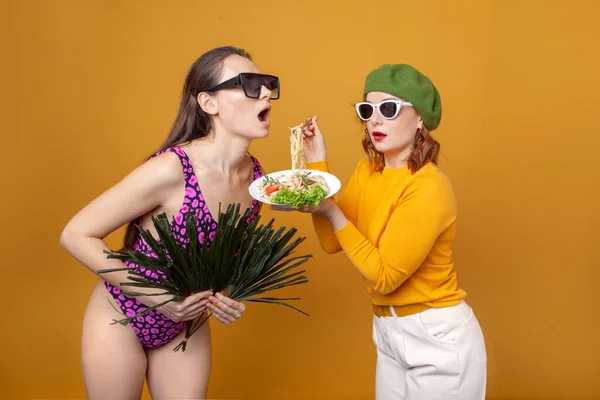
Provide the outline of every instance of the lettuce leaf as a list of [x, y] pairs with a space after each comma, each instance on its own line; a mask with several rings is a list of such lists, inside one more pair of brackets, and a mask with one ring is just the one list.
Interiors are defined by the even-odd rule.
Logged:
[[322, 200], [327, 197], [327, 192], [321, 187], [317, 185], [313, 185], [308, 193], [290, 190], [284, 187], [281, 188], [271, 199], [272, 203], [289, 205], [295, 208], [301, 208], [309, 206], [318, 206]]

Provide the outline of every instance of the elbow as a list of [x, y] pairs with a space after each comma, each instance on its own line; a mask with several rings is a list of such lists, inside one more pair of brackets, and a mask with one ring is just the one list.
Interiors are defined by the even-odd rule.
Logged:
[[385, 284], [385, 282], [376, 282], [372, 287], [375, 292], [380, 295], [384, 296], [389, 294], [393, 292], [397, 289], [397, 286], [392, 286], [388, 284]]
[[79, 236], [71, 224], [68, 224], [61, 233], [59, 241], [61, 246], [66, 249], [71, 254], [73, 249], [74, 248]]
[[324, 252], [331, 255], [334, 254], [335, 254], [341, 251], [341, 247], [337, 246], [330, 246], [324, 245], [322, 244], [321, 246]]
[[325, 253], [330, 254], [335, 254], [341, 251], [343, 249], [337, 240], [331, 240], [331, 238], [324, 237], [322, 236], [318, 236], [318, 241], [321, 248]]
[[382, 274], [374, 279], [374, 283], [371, 285], [373, 289], [377, 294], [382, 295], [387, 295], [397, 290], [408, 278], [409, 274], [403, 271], [395, 270], [394, 269], [393, 273], [386, 273]]
[[61, 246], [66, 249], [68, 250], [72, 241], [72, 233], [68, 225], [62, 230], [59, 241]]

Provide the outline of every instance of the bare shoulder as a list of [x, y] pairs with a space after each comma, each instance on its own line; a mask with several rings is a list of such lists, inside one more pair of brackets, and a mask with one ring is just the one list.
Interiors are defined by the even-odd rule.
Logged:
[[171, 152], [166, 152], [148, 160], [141, 165], [134, 171], [137, 178], [153, 185], [164, 187], [175, 186], [179, 184], [183, 181], [183, 175], [181, 162], [178, 156]]
[[211, 154], [216, 151], [213, 146], [211, 142], [205, 143], [200, 140], [196, 140], [196, 141], [179, 146], [186, 154], [188, 158], [191, 163], [195, 173], [198, 174], [204, 172], [210, 165]]
[[76, 214], [71, 220], [65, 229], [80, 236], [84, 235], [102, 238], [132, 220], [162, 206], [171, 199], [176, 191], [181, 190], [183, 183], [183, 173], [177, 154], [164, 153], [144, 162], [116, 184], [96, 198]]

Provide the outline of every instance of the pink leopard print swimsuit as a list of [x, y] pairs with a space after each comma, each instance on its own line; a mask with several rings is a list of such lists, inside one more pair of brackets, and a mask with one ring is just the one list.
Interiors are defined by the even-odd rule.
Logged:
[[[182, 207], [171, 223], [171, 231], [184, 248], [186, 244], [184, 239], [186, 215], [192, 212], [197, 213], [200, 226], [208, 227], [210, 224], [210, 234], [208, 240], [212, 240], [216, 226], [216, 221], [210, 213], [206, 205], [190, 160], [186, 153], [180, 147], [171, 147], [153, 155], [156, 156], [168, 152], [173, 152], [178, 155], [183, 168], [185, 183], [185, 195]], [[143, 348], [156, 348], [166, 344], [178, 335], [186, 327], [186, 322], [175, 323], [167, 317], [159, 312], [154, 310], [143, 316], [136, 318], [130, 324]], [[135, 298], [122, 295], [120, 289], [105, 281], [105, 285], [118, 305], [126, 316], [132, 316], [147, 309], [144, 305]], [[151, 252], [149, 247], [139, 234], [133, 247], [135, 251]], [[254, 179], [258, 179], [263, 174], [259, 161], [252, 157], [254, 164]], [[251, 219], [255, 219], [259, 211], [259, 202], [253, 199]], [[157, 277], [150, 271], [146, 271], [134, 264], [126, 263], [128, 267], [134, 268], [150, 277]], [[201, 242], [207, 238], [201, 237]]]

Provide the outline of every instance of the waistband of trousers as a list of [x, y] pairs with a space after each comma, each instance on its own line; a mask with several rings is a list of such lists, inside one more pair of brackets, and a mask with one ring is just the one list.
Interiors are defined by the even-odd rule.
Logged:
[[391, 309], [392, 307], [397, 317], [402, 317], [411, 315], [419, 313], [427, 310], [431, 308], [431, 307], [424, 304], [409, 304], [411, 305], [395, 306], [389, 306], [373, 305], [373, 313], [378, 317], [390, 317], [394, 316]]

